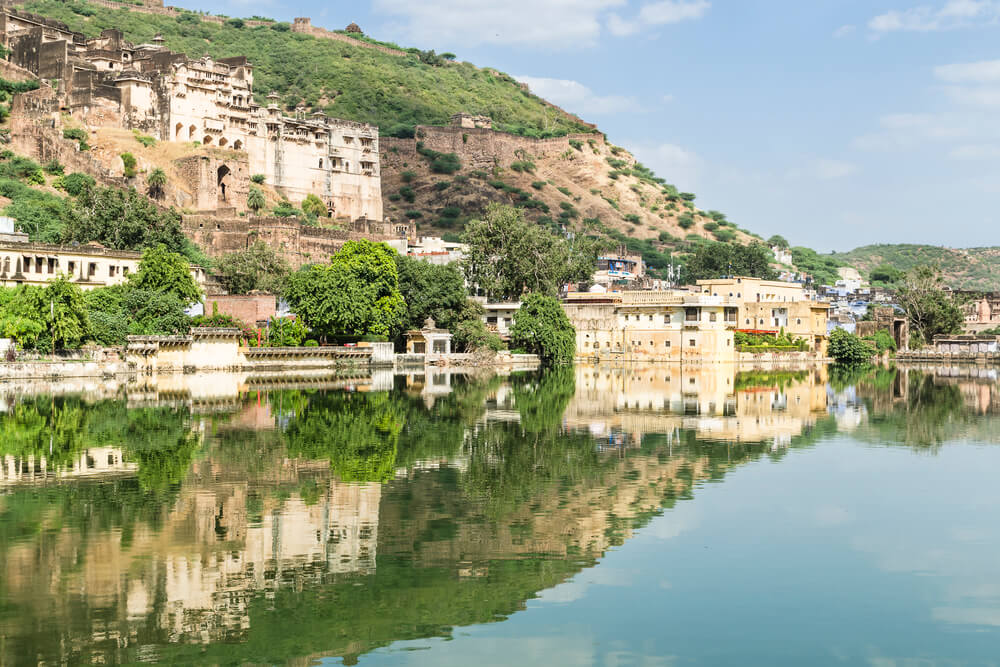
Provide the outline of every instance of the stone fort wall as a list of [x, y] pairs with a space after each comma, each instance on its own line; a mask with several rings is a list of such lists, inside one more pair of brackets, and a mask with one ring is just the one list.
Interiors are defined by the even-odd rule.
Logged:
[[226, 254], [243, 250], [259, 240], [273, 248], [295, 268], [305, 264], [326, 261], [348, 241], [366, 239], [400, 245], [411, 231], [407, 225], [393, 225], [381, 222], [358, 220], [347, 229], [320, 228], [304, 226], [294, 220], [280, 218], [251, 216], [226, 218], [202, 215], [184, 215], [182, 225], [185, 235], [200, 246], [212, 257], [220, 257]]
[[601, 148], [605, 143], [604, 135], [596, 133], [574, 134], [556, 138], [540, 139], [519, 136], [484, 128], [473, 128], [454, 126], [417, 126], [416, 131], [417, 139], [403, 139], [384, 137], [380, 138], [384, 162], [396, 155], [409, 159], [417, 159], [416, 144], [419, 140], [426, 148], [444, 153], [456, 153], [465, 167], [476, 169], [489, 169], [498, 164], [505, 165], [522, 158], [517, 154], [521, 152], [536, 157], [555, 157], [572, 148], [568, 142], [572, 139], [584, 142], [595, 141]]

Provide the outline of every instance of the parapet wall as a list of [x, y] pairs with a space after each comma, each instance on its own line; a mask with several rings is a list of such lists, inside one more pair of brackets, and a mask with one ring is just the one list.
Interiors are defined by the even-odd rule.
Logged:
[[328, 39], [378, 51], [388, 55], [401, 56], [410, 56], [407, 52], [379, 45], [366, 42], [318, 27], [311, 24], [311, 19], [307, 17], [300, 17], [294, 19], [292, 26], [292, 31], [323, 39]]

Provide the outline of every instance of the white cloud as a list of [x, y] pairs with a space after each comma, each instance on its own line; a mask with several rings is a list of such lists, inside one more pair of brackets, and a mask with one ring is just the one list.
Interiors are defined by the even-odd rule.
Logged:
[[852, 25], [843, 25], [834, 31], [833, 36], [836, 38], [843, 38], [848, 36], [852, 34], [856, 31], [856, 26]]
[[636, 16], [632, 19], [624, 19], [616, 14], [610, 15], [608, 19], [608, 29], [614, 36], [626, 36], [634, 34], [646, 28], [699, 19], [707, 12], [711, 5], [707, 0], [662, 0], [643, 5]]
[[695, 192], [704, 166], [703, 160], [695, 153], [674, 144], [667, 143], [655, 144], [644, 144], [640, 142], [630, 142], [626, 145], [632, 146], [634, 155], [660, 177], [675, 185], [682, 190]]
[[671, 94], [665, 94], [661, 96], [661, 100], [664, 104], [668, 104], [672, 103], [675, 99], [673, 95]]
[[525, 76], [515, 76], [517, 80], [527, 84], [532, 92], [574, 114], [605, 114], [642, 111], [642, 107], [635, 97], [615, 95], [602, 96], [595, 94], [591, 89], [579, 82], [572, 80]]
[[900, 31], [927, 32], [960, 28], [996, 22], [1000, 17], [1000, 0], [948, 0], [938, 8], [926, 5], [922, 5], [903, 10], [893, 10], [874, 17], [868, 23], [868, 28], [876, 35]]
[[606, 11], [626, 5], [626, 0], [511, 0], [501, 3], [472, 3], [462, 0], [373, 0], [373, 11], [391, 18], [388, 31], [421, 44], [433, 44], [440, 48], [447, 46], [494, 44], [539, 46], [556, 49], [591, 46], [597, 42]]
[[993, 60], [968, 63], [961, 63], [936, 66], [933, 71], [936, 78], [949, 83], [958, 84], [975, 83], [979, 84], [1000, 82], [1000, 60]]

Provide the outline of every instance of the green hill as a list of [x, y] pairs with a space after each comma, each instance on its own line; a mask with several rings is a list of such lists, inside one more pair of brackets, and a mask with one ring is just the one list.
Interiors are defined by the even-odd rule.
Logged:
[[25, 10], [64, 22], [73, 30], [97, 37], [103, 29], [118, 28], [134, 43], [147, 43], [161, 33], [168, 48], [197, 58], [206, 54], [216, 57], [246, 56], [255, 66], [255, 94], [258, 102], [266, 106], [269, 91], [276, 90], [289, 111], [301, 103], [313, 111], [323, 111], [335, 117], [377, 124], [385, 134], [403, 134], [416, 124], [445, 125], [452, 113], [465, 112], [490, 116], [499, 130], [530, 136], [560, 136], [572, 132], [590, 132], [594, 129], [530, 93], [511, 77], [492, 69], [481, 69], [467, 62], [455, 62], [429, 52], [411, 51], [411, 55], [402, 57], [347, 43], [291, 32], [287, 23], [250, 27], [237, 18], [223, 24], [200, 20], [198, 13], [186, 12], [177, 17], [113, 9], [78, 1], [32, 0], [20, 4]]
[[937, 267], [943, 274], [946, 284], [956, 289], [985, 290], [1000, 290], [1000, 247], [956, 249], [937, 246], [914, 244], [879, 244], [860, 247], [845, 253], [837, 253], [830, 256], [837, 261], [855, 267], [867, 278], [873, 269], [887, 265], [904, 272], [920, 265], [931, 265]]

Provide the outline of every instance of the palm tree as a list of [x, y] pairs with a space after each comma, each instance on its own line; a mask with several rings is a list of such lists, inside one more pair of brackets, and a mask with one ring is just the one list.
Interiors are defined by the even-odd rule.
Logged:
[[164, 187], [167, 181], [167, 177], [162, 168], [156, 168], [151, 171], [146, 180], [149, 196], [158, 199], [162, 197], [164, 193]]
[[247, 199], [247, 206], [256, 214], [266, 207], [266, 200], [262, 190], [254, 186], [250, 186]]

